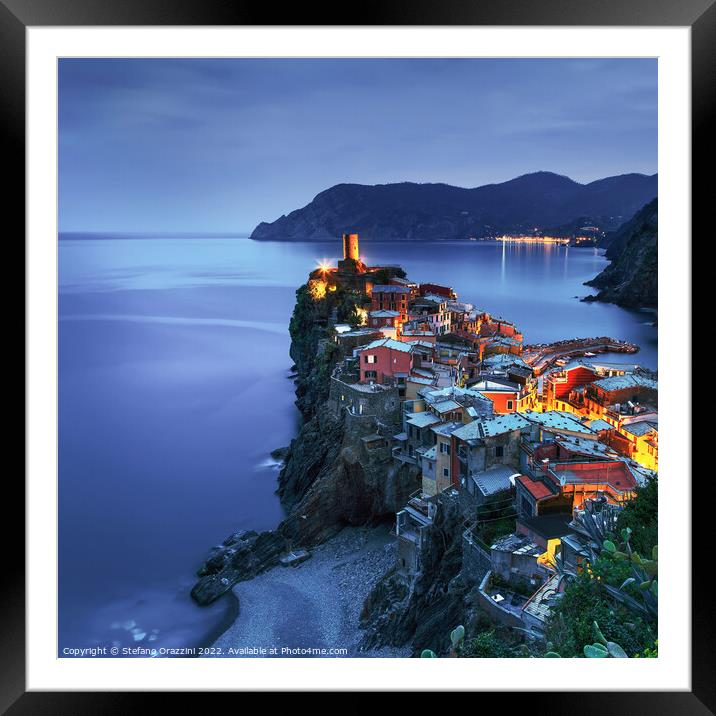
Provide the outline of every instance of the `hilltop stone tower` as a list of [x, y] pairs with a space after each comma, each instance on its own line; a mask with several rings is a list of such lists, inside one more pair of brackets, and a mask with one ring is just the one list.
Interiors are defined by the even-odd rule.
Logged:
[[348, 288], [366, 293], [366, 276], [367, 266], [360, 260], [359, 249], [358, 234], [343, 233], [342, 237], [343, 245], [343, 259], [338, 261], [338, 266], [335, 276], [337, 282]]
[[350, 259], [357, 262], [360, 262], [359, 249], [359, 238], [358, 234], [347, 234], [343, 233], [343, 249], [344, 259]]

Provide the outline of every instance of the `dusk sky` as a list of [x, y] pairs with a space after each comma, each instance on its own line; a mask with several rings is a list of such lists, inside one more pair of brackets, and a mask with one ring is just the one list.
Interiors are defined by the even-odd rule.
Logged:
[[539, 170], [553, 171], [583, 182], [627, 172], [657, 172], [657, 60], [448, 59], [444, 60], [345, 59], [109, 60], [64, 59], [59, 62], [59, 219], [61, 231], [192, 232], [249, 233], [259, 221], [271, 221], [310, 202], [317, 193], [337, 183], [440, 182], [471, 188]]

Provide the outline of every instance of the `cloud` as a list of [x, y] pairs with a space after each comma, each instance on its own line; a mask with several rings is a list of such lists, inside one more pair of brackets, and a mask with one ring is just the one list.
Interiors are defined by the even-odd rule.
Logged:
[[[378, 183], [393, 180], [430, 180], [458, 184], [473, 175], [473, 185], [503, 178], [507, 166], [519, 174], [532, 168], [553, 168], [578, 180], [597, 179], [596, 170], [620, 173], [647, 166], [656, 172], [656, 60], [430, 59], [228, 59], [224, 60], [160, 59], [62, 59], [59, 67], [60, 215], [62, 230], [245, 230], [305, 204], [317, 193], [340, 181]], [[583, 159], [597, 152], [601, 155], [598, 166]]]

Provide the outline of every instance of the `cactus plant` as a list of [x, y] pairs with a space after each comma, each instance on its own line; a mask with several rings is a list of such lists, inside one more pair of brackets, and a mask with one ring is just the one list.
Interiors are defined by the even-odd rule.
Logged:
[[[582, 650], [586, 658], [629, 658], [624, 650], [619, 644], [607, 640], [604, 636], [597, 622], [595, 620], [592, 625], [592, 631], [595, 639], [594, 643], [585, 645]], [[547, 658], [561, 658], [560, 654], [552, 650], [548, 650], [543, 657]], [[549, 641], [546, 646], [551, 647]]]
[[453, 649], [456, 650], [461, 645], [464, 640], [465, 634], [465, 629], [463, 625], [459, 625], [451, 632], [450, 637]]
[[600, 643], [595, 643], [591, 645], [585, 645], [583, 648], [584, 655], [588, 658], [605, 658], [609, 656], [609, 652], [606, 646]]

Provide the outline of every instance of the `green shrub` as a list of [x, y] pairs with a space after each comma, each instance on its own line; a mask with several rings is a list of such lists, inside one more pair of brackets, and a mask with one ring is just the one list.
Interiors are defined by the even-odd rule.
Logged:
[[509, 646], [499, 638], [494, 630], [491, 630], [480, 633], [471, 639], [465, 641], [458, 653], [458, 657], [469, 658], [508, 658], [512, 656]]

